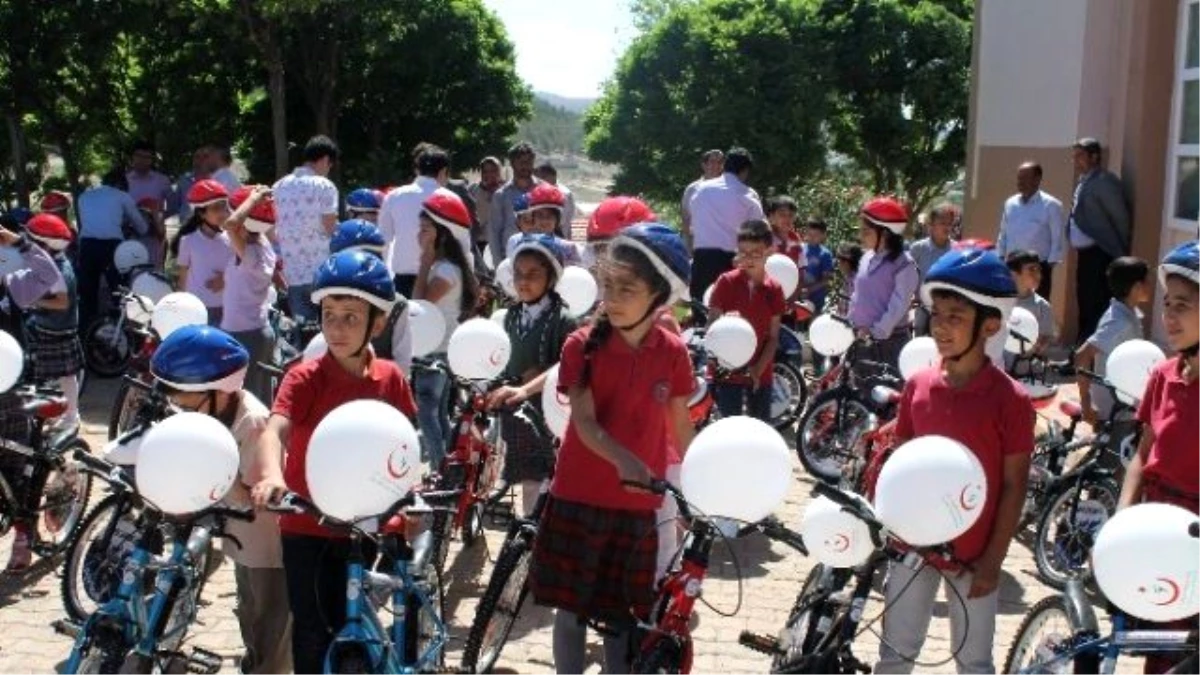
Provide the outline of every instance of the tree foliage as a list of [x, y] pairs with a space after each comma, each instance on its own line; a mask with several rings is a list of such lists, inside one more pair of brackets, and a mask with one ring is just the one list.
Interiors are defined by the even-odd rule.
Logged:
[[581, 115], [552, 104], [539, 96], [535, 96], [533, 103], [533, 111], [530, 117], [519, 125], [517, 137], [532, 144], [539, 152], [553, 152], [577, 154], [582, 153], [583, 143], [583, 126]]

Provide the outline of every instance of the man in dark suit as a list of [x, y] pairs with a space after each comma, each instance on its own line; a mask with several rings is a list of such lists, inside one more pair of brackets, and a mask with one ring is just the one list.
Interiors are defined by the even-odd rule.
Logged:
[[1102, 167], [1102, 146], [1095, 138], [1081, 138], [1072, 147], [1074, 167], [1079, 176], [1075, 189], [1068, 227], [1069, 242], [1077, 252], [1076, 277], [1076, 295], [1079, 312], [1079, 329], [1077, 341], [1083, 341], [1094, 332], [1100, 318], [1106, 310], [1111, 300], [1106, 279], [1107, 266], [1116, 258], [1129, 254], [1131, 243], [1131, 222], [1130, 211], [1120, 179]]

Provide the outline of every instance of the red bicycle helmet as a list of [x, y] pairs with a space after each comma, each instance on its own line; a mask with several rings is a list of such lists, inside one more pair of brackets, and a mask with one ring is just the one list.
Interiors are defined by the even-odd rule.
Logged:
[[469, 230], [471, 226], [471, 216], [465, 204], [457, 195], [443, 188], [439, 188], [422, 203], [422, 213], [428, 216], [433, 221], [453, 229], [457, 227]]
[[73, 232], [64, 220], [60, 217], [51, 213], [40, 213], [33, 216], [25, 225], [25, 231], [29, 237], [43, 244], [48, 248], [55, 251], [64, 251], [73, 239]]
[[587, 231], [587, 242], [602, 241], [615, 237], [624, 228], [640, 222], [653, 222], [657, 220], [649, 206], [638, 198], [625, 196], [608, 197], [600, 203], [592, 213], [589, 219]]
[[543, 182], [533, 187], [528, 194], [530, 211], [541, 209], [555, 209], [561, 213], [565, 203], [565, 198], [562, 192], [555, 186], [549, 183]]
[[39, 206], [40, 211], [48, 213], [55, 213], [68, 211], [71, 205], [71, 200], [66, 194], [56, 191], [51, 191], [42, 196]]
[[[259, 200], [251, 210], [243, 224], [249, 232], [262, 233], [270, 229], [276, 223], [276, 213], [272, 196], [267, 196], [266, 198]], [[256, 186], [249, 185], [240, 187], [230, 198], [230, 206], [234, 209], [239, 208], [251, 195]]]
[[907, 226], [909, 214], [907, 208], [900, 202], [893, 198], [880, 196], [869, 200], [860, 211], [861, 216], [873, 225], [884, 228], [897, 235], [902, 235]]
[[188, 204], [194, 208], [202, 208], [221, 201], [226, 201], [230, 198], [227, 190], [220, 182], [210, 179], [206, 179], [197, 182], [190, 188], [187, 194]]

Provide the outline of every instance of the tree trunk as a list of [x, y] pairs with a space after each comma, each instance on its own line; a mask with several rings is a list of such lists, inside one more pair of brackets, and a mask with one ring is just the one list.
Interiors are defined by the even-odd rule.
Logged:
[[6, 116], [14, 175], [14, 185], [19, 204], [24, 207], [29, 208], [29, 193], [31, 189], [28, 183], [28, 176], [26, 168], [25, 138], [18, 116], [10, 111]]
[[286, 93], [284, 71], [281, 55], [275, 54], [280, 58], [269, 65], [269, 81], [268, 90], [272, 113], [272, 132], [274, 148], [276, 178], [281, 177], [289, 171], [287, 128]]

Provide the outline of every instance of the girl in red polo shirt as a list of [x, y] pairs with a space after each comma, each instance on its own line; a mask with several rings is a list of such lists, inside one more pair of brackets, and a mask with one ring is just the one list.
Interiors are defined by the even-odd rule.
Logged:
[[[269, 504], [280, 491], [289, 489], [306, 498], [310, 497], [306, 479], [306, 461], [309, 440], [320, 421], [339, 405], [358, 399], [375, 399], [390, 404], [413, 420], [417, 409], [407, 380], [394, 362], [373, 357], [370, 340], [382, 333], [396, 298], [392, 278], [383, 262], [370, 252], [347, 250], [331, 256], [316, 272], [310, 298], [320, 309], [322, 333], [329, 347], [325, 356], [291, 368], [282, 380], [260, 443], [262, 473], [251, 494], [259, 507]], [[321, 526], [312, 516], [287, 514], [280, 518], [283, 559], [289, 601], [293, 615], [292, 650], [295, 673], [316, 673], [324, 671], [324, 659], [333, 634], [345, 623], [346, 566], [350, 551], [348, 539]]]
[[[1200, 509], [1200, 421], [1196, 414], [1200, 399], [1198, 352], [1200, 345], [1200, 255], [1197, 240], [1179, 245], [1165, 257], [1159, 269], [1160, 280], [1164, 287], [1163, 318], [1168, 344], [1178, 355], [1161, 363], [1152, 371], [1138, 411], [1138, 418], [1142, 425], [1142, 435], [1138, 451], [1127, 467], [1118, 509], [1142, 502], [1165, 502], [1199, 513]], [[1150, 655], [1146, 660], [1144, 673], [1166, 673], [1174, 664], [1171, 656]], [[1195, 617], [1160, 627], [1175, 629], [1195, 628], [1196, 621]]]
[[[693, 436], [686, 403], [694, 385], [688, 352], [681, 339], [656, 323], [659, 309], [687, 291], [691, 268], [681, 237], [670, 228], [656, 224], [638, 224], [625, 229], [611, 243], [602, 264], [606, 304], [592, 325], [570, 335], [562, 351], [559, 388], [570, 397], [572, 414], [560, 452], [548, 502], [535, 543], [530, 583], [537, 602], [557, 608], [554, 630], [554, 661], [558, 672], [584, 672], [587, 619], [600, 620], [619, 630], [631, 626], [632, 611], [644, 616], [652, 599], [657, 549], [655, 511], [662, 499], [625, 483], [643, 484], [665, 475], [669, 422], [682, 450]], [[628, 635], [618, 634], [604, 637], [605, 672], [625, 672], [628, 667]]]

